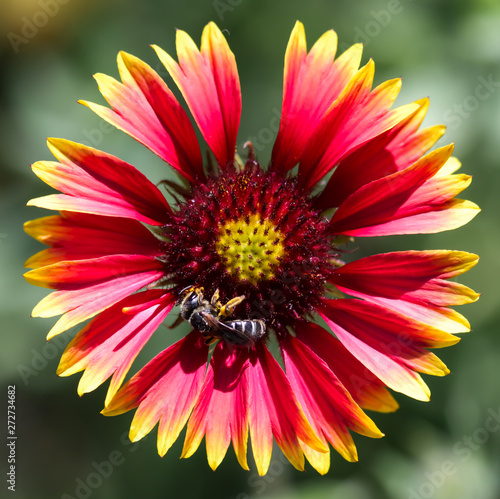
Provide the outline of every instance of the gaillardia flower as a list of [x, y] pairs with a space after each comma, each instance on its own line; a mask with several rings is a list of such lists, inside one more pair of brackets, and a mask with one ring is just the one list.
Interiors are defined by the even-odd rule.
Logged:
[[[454, 173], [461, 165], [452, 155], [453, 145], [430, 150], [445, 131], [443, 125], [419, 129], [429, 104], [427, 99], [391, 109], [400, 88], [400, 78], [372, 87], [375, 66], [371, 60], [360, 69], [362, 47], [357, 43], [335, 59], [337, 38], [333, 30], [326, 33], [307, 51], [303, 24], [296, 23], [286, 50], [281, 121], [269, 166], [263, 169], [248, 143], [245, 162], [235, 152], [241, 109], [241, 94], [235, 59], [219, 29], [211, 22], [203, 31], [200, 50], [184, 31], [177, 31], [178, 62], [158, 47], [153, 47], [181, 93], [212, 155], [205, 166], [191, 119], [166, 84], [150, 66], [126, 53], [118, 54], [121, 82], [99, 73], [95, 77], [109, 107], [83, 101], [90, 109], [152, 150], [179, 173], [179, 182], [166, 181], [173, 202], [131, 165], [99, 150], [62, 139], [48, 139], [49, 148], [57, 160], [36, 162], [32, 169], [44, 182], [61, 192], [32, 200], [28, 204], [60, 213], [26, 223], [26, 232], [49, 247], [28, 260], [28, 282], [55, 290], [34, 307], [33, 316], [61, 316], [49, 333], [48, 339], [90, 319], [64, 351], [57, 374], [65, 376], [84, 371], [77, 391], [83, 395], [111, 378], [103, 413], [113, 416], [136, 408], [130, 431], [131, 441], [141, 439], [158, 423], [158, 452], [163, 456], [187, 425], [182, 457], [192, 456], [205, 436], [209, 465], [214, 469], [222, 462], [231, 441], [240, 465], [246, 469], [248, 436], [259, 475], [267, 473], [274, 439], [295, 468], [304, 469], [305, 458], [322, 474], [330, 468], [330, 445], [350, 462], [358, 459], [350, 430], [373, 438], [383, 435], [363, 410], [390, 412], [399, 407], [388, 389], [422, 400], [429, 400], [429, 390], [419, 373], [443, 376], [450, 371], [430, 349], [454, 344], [470, 324], [451, 307], [476, 301], [478, 294], [451, 279], [475, 265], [477, 256], [457, 250], [399, 251], [353, 259], [347, 245], [355, 237], [441, 232], [462, 226], [478, 213], [477, 205], [454, 197], [470, 184], [470, 176]], [[129, 379], [124, 381], [137, 355], [177, 304], [173, 317], [190, 322], [192, 331], [173, 345], [166, 327], [159, 331], [166, 348]]]

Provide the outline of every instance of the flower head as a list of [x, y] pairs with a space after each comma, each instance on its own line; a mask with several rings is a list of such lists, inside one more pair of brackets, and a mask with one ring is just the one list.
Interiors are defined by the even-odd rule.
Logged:
[[[460, 340], [455, 334], [470, 330], [466, 319], [450, 307], [476, 301], [478, 294], [451, 279], [474, 266], [478, 257], [458, 250], [402, 251], [346, 260], [346, 245], [356, 237], [438, 232], [458, 228], [478, 213], [477, 205], [454, 197], [469, 185], [471, 177], [454, 173], [460, 166], [449, 145], [428, 152], [445, 131], [442, 126], [419, 129], [429, 104], [427, 98], [391, 110], [402, 83], [397, 78], [373, 87], [374, 62], [360, 68], [361, 45], [355, 45], [336, 58], [336, 34], [329, 30], [307, 51], [303, 25], [296, 23], [286, 51], [281, 122], [268, 169], [260, 165], [249, 143], [244, 162], [235, 151], [241, 111], [241, 94], [235, 59], [219, 29], [212, 22], [204, 29], [200, 51], [186, 33], [177, 31], [177, 62], [157, 46], [153, 47], [181, 92], [213, 158], [205, 166], [191, 120], [164, 81], [148, 65], [127, 53], [118, 54], [121, 82], [100, 73], [94, 77], [110, 107], [83, 101], [90, 109], [152, 150], [179, 173], [179, 183], [165, 181], [176, 202], [169, 204], [158, 188], [129, 164], [104, 152], [65, 140], [49, 138], [49, 147], [57, 162], [36, 162], [32, 169], [46, 183], [61, 192], [32, 200], [28, 204], [60, 212], [25, 224], [28, 233], [50, 247], [28, 259], [27, 281], [54, 290], [34, 308], [33, 316], [61, 316], [49, 334], [49, 338], [90, 319], [65, 350], [57, 372], [64, 376], [84, 371], [77, 391], [87, 393], [111, 378], [103, 412], [113, 416], [136, 408], [129, 435], [134, 442], [158, 426], [158, 452], [163, 456], [188, 424], [182, 457], [192, 456], [205, 436], [209, 465], [216, 469], [232, 442], [240, 466], [247, 468], [248, 435], [259, 474], [267, 473], [274, 439], [295, 468], [304, 469], [305, 457], [321, 474], [329, 470], [329, 445], [350, 461], [358, 459], [350, 431], [377, 438], [383, 435], [362, 409], [389, 412], [399, 407], [388, 389], [427, 401], [430, 393], [419, 373], [445, 375], [449, 370], [429, 349], [452, 345]], [[129, 379], [124, 381], [136, 356], [176, 305], [181, 305], [180, 319], [190, 322], [193, 331], [172, 345], [164, 331], [166, 348]]]

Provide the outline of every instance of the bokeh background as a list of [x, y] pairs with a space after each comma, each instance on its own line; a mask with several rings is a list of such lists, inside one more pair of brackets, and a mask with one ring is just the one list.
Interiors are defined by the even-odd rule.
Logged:
[[[6, 435], [7, 384], [17, 385], [17, 498], [180, 498], [429, 499], [499, 499], [500, 495], [500, 343], [499, 327], [500, 233], [499, 193], [500, 187], [500, 3], [496, 0], [294, 0], [267, 2], [263, 0], [0, 0], [0, 209], [1, 419], [1, 433]], [[341, 49], [361, 40], [365, 46], [363, 61], [376, 60], [376, 83], [402, 75], [403, 86], [398, 105], [429, 95], [432, 104], [424, 125], [445, 123], [449, 129], [440, 145], [454, 141], [465, 172], [475, 176], [466, 196], [481, 205], [483, 211], [472, 223], [458, 230], [437, 235], [390, 237], [358, 242], [364, 254], [400, 249], [450, 248], [480, 253], [480, 264], [460, 280], [484, 294], [478, 303], [462, 308], [474, 328], [458, 345], [439, 353], [453, 373], [444, 379], [426, 377], [434, 395], [428, 404], [396, 396], [402, 407], [396, 414], [372, 416], [387, 436], [379, 441], [356, 436], [360, 461], [352, 465], [333, 454], [331, 471], [322, 478], [310, 466], [304, 474], [294, 470], [275, 448], [269, 474], [264, 478], [238, 468], [232, 449], [215, 474], [207, 466], [204, 444], [190, 460], [179, 460], [182, 437], [162, 460], [156, 455], [156, 431], [139, 443], [131, 445], [126, 437], [132, 414], [107, 419], [100, 414], [106, 387], [80, 399], [75, 392], [79, 376], [59, 379], [55, 373], [59, 356], [74, 331], [47, 344], [44, 338], [53, 320], [29, 318], [31, 309], [47, 292], [27, 285], [22, 277], [23, 262], [41, 247], [22, 232], [22, 222], [48, 213], [25, 206], [27, 199], [52, 192], [30, 172], [30, 162], [51, 158], [44, 141], [47, 136], [63, 137], [95, 146], [129, 161], [156, 182], [166, 177], [168, 169], [151, 153], [124, 134], [107, 125], [76, 101], [81, 98], [102, 103], [91, 74], [101, 72], [117, 76], [115, 60], [120, 49], [141, 57], [164, 74], [149, 44], [155, 43], [174, 54], [175, 27], [184, 29], [198, 42], [204, 25], [212, 19], [225, 31], [237, 59], [243, 90], [243, 113], [238, 145], [253, 136], [259, 158], [265, 163], [269, 158], [281, 102], [283, 55], [295, 19], [304, 21], [309, 44], [331, 27], [337, 31]], [[162, 334], [144, 355], [151, 357], [164, 346], [165, 338]], [[5, 439], [0, 462], [6, 464]], [[7, 485], [2, 478], [2, 497]]]

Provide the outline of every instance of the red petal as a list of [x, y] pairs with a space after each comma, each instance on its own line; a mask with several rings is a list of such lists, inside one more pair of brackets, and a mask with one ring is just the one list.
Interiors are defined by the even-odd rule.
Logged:
[[[466, 286], [444, 280], [465, 272], [477, 263], [478, 257], [472, 254], [458, 251], [406, 251], [370, 256], [350, 263], [340, 268], [331, 280], [339, 289], [345, 293], [375, 302], [397, 311], [414, 319], [451, 333], [462, 332], [469, 330], [467, 321], [459, 314], [447, 307], [451, 305], [459, 305], [476, 301], [479, 295]], [[411, 268], [411, 275], [406, 271]]]
[[324, 308], [319, 312], [332, 330], [348, 350], [362, 363], [389, 387], [419, 400], [429, 400], [429, 390], [416, 371], [437, 375], [443, 375], [449, 372], [442, 362], [424, 348], [448, 346], [459, 341], [457, 337], [410, 319], [373, 303], [354, 299], [340, 299], [324, 302]]
[[121, 277], [153, 270], [161, 270], [164, 265], [153, 257], [138, 255], [110, 255], [103, 257], [85, 260], [71, 261], [65, 261], [28, 271], [24, 276], [28, 282], [34, 285], [63, 290], [77, 290], [115, 279]]
[[393, 80], [385, 82], [370, 92], [374, 73], [374, 65], [371, 60], [365, 67], [359, 70], [325, 114], [310, 140], [305, 152], [300, 161], [299, 174], [307, 188], [311, 188], [344, 157], [366, 142], [392, 127], [407, 116], [414, 109], [415, 105], [406, 106], [389, 111], [399, 91], [401, 84], [400, 80]]
[[331, 221], [332, 230], [337, 233], [354, 236], [367, 236], [418, 233], [430, 233], [453, 229], [466, 223], [477, 214], [478, 208], [472, 203], [452, 198], [470, 184], [470, 177], [463, 175], [438, 175], [439, 170], [444, 166], [451, 154], [454, 146], [448, 146], [432, 152], [404, 170], [364, 185], [353, 194], [338, 208]]
[[200, 393], [205, 375], [208, 350], [199, 332], [193, 331], [187, 336], [159, 354], [127, 382], [118, 392], [102, 412], [108, 416], [116, 415], [138, 407], [130, 429], [130, 440], [136, 441], [142, 438], [152, 430], [155, 425], [159, 420], [158, 439], [158, 451], [161, 456], [165, 454], [178, 437], [183, 428]]
[[231, 439], [239, 462], [244, 469], [248, 469], [246, 456], [248, 435], [248, 407], [247, 384], [244, 372], [248, 363], [248, 355], [246, 351], [229, 347], [221, 341], [215, 349], [200, 396], [189, 419], [182, 457], [190, 457], [198, 448], [204, 435], [206, 435], [206, 442], [208, 461], [211, 468], [215, 470], [222, 461], [225, 455]]
[[148, 179], [132, 166], [115, 157], [92, 148], [60, 139], [49, 139], [48, 144], [53, 154], [62, 163], [40, 162], [33, 165], [33, 170], [46, 183], [67, 195], [55, 195], [33, 200], [27, 204], [53, 209], [75, 211], [130, 218], [154, 225], [161, 225], [169, 222], [170, 207], [158, 189]]
[[[41, 300], [33, 310], [32, 315], [40, 317], [51, 317], [57, 315], [64, 314], [52, 328], [47, 337], [49, 339], [56, 335], [85, 320], [94, 316], [147, 285], [158, 280], [163, 275], [163, 271], [144, 268], [140, 271], [126, 275], [115, 275], [104, 281], [96, 283], [88, 282], [86, 286], [79, 289], [75, 289], [55, 291]], [[104, 257], [103, 262], [104, 266], [109, 257]], [[30, 272], [38, 272], [39, 269]]]
[[344, 159], [339, 163], [325, 188], [315, 203], [318, 208], [325, 209], [338, 206], [353, 193], [362, 186], [372, 181], [405, 169], [416, 161], [431, 148], [443, 134], [445, 130], [444, 126], [431, 127], [418, 132], [417, 131], [427, 111], [429, 104], [429, 99], [423, 99], [414, 103], [420, 106], [409, 116], [398, 123], [392, 128], [369, 141]]
[[235, 58], [229, 47], [225, 38], [219, 28], [212, 21], [203, 29], [201, 44], [201, 53], [210, 64], [213, 74], [214, 81], [216, 86], [223, 118], [227, 148], [227, 153], [228, 161], [231, 161], [234, 157], [235, 148], [241, 113], [241, 90]]
[[[92, 391], [113, 375], [106, 398], [106, 404], [112, 398], [122, 383], [134, 360], [157, 328], [168, 314], [175, 302], [175, 297], [162, 290], [154, 290], [141, 293], [128, 297], [105, 311], [95, 318], [82, 330], [78, 333], [65, 350], [58, 368], [58, 375], [67, 376], [85, 370], [79, 384], [78, 391], [79, 395]], [[142, 311], [136, 314], [124, 314], [121, 309], [138, 305], [142, 305]]]
[[317, 434], [325, 437], [342, 456], [350, 461], [355, 461], [357, 457], [356, 450], [348, 429], [350, 428], [365, 435], [373, 437], [381, 437], [382, 435], [373, 422], [363, 412], [355, 402], [335, 375], [321, 358], [316, 355], [303, 343], [289, 334], [280, 341], [288, 379], [297, 398], [308, 420]]
[[241, 94], [239, 80], [234, 56], [221, 32], [212, 21], [204, 28], [200, 52], [191, 38], [183, 31], [177, 30], [176, 46], [179, 64], [174, 61], [169, 55], [157, 46], [153, 46], [158, 55], [182, 93], [206, 141], [213, 152], [219, 164], [223, 166], [234, 160], [236, 141], [241, 112]]
[[99, 105], [82, 101], [86, 105], [104, 119], [133, 137], [148, 147], [190, 181], [204, 177], [202, 160], [196, 136], [188, 116], [166, 84], [152, 68], [137, 58], [121, 51], [118, 56], [118, 67], [123, 84], [105, 75], [99, 74], [95, 76], [101, 92], [113, 109], [108, 109]]
[[139, 221], [128, 219], [66, 212], [62, 214], [41, 218], [25, 223], [24, 228], [29, 235], [52, 248], [40, 252], [32, 257], [26, 262], [25, 266], [35, 268], [52, 264], [65, 260], [76, 260], [94, 258], [115, 254], [138, 254], [146, 256], [159, 256], [161, 252], [160, 241], [145, 227]]
[[295, 329], [297, 337], [325, 362], [330, 369], [338, 378], [352, 397], [362, 408], [382, 412], [394, 412], [398, 407], [397, 403], [381, 381], [361, 363], [331, 334], [318, 325], [311, 323], [300, 323]]
[[299, 439], [314, 449], [322, 452], [327, 451], [327, 447], [320, 441], [309, 424], [298, 404], [294, 394], [284, 372], [262, 342], [259, 342], [250, 353], [250, 362], [247, 370], [249, 393], [249, 423], [253, 454], [259, 475], [265, 475], [269, 466], [271, 458], [273, 435], [284, 454], [297, 469], [304, 470], [304, 458]]
[[326, 32], [314, 45], [308, 55], [303, 24], [297, 21], [290, 37], [285, 57], [283, 105], [279, 132], [273, 149], [271, 169], [286, 172], [297, 164], [320, 120], [358, 68], [362, 49], [360, 44], [354, 46], [334, 61], [337, 45], [337, 36], [333, 30]]
[[[479, 296], [468, 288], [458, 283], [444, 280], [467, 271], [477, 263], [478, 259], [476, 255], [464, 252], [440, 250], [442, 251], [405, 251], [374, 255], [357, 260], [340, 267], [332, 279], [335, 284], [347, 290], [359, 291], [365, 294], [405, 300], [426, 305], [444, 306], [457, 305], [474, 302]], [[410, 268], [412, 273], [407, 273]]]

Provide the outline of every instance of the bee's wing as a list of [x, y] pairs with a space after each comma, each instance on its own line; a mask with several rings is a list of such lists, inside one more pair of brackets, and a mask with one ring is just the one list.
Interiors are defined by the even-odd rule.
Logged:
[[200, 314], [214, 331], [217, 331], [222, 323], [218, 320], [218, 318], [211, 314], [205, 311], [201, 311]]
[[237, 345], [247, 345], [250, 339], [242, 332], [234, 328], [227, 325], [212, 315], [206, 312], [201, 312], [204, 318], [211, 327], [213, 328], [214, 332], [209, 334], [220, 338], [230, 343]]
[[221, 333], [221, 336], [230, 344], [239, 346], [248, 347], [252, 346], [254, 342], [244, 333], [228, 326], [224, 325], [224, 332]]
[[[264, 322], [260, 320], [237, 320], [233, 321], [229, 321], [224, 324], [228, 325], [232, 331], [238, 333], [238, 337], [242, 339], [245, 338], [246, 340], [244, 342], [245, 346], [253, 346], [257, 340], [264, 336], [266, 332], [266, 327]], [[240, 328], [244, 330], [240, 332]]]

